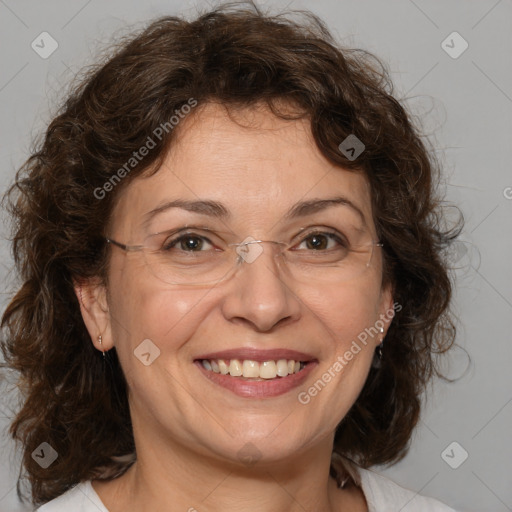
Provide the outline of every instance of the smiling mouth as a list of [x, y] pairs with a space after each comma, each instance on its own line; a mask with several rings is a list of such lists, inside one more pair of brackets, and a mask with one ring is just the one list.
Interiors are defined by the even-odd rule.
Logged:
[[260, 362], [248, 359], [244, 360], [236, 359], [202, 359], [197, 361], [202, 365], [204, 369], [210, 372], [233, 377], [241, 380], [256, 381], [279, 379], [301, 372], [305, 368], [308, 363], [307, 361], [299, 361], [288, 359], [271, 360]]

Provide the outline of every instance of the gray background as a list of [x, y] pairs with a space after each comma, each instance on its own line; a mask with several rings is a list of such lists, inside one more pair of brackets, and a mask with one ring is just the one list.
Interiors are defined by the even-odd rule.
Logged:
[[[318, 0], [314, 2], [269, 0], [258, 5], [274, 8], [307, 8], [321, 16], [343, 44], [371, 50], [387, 62], [396, 86], [396, 96], [403, 99], [430, 137], [443, 164], [446, 197], [460, 206], [466, 218], [464, 233], [451, 258], [458, 265], [455, 310], [459, 319], [458, 349], [454, 351], [445, 372], [451, 377], [461, 377], [453, 384], [435, 383], [408, 456], [393, 468], [376, 468], [405, 487], [442, 500], [461, 511], [503, 512], [512, 510], [512, 448], [511, 443], [512, 409], [512, 347], [510, 340], [512, 308], [511, 275], [512, 189], [511, 160], [512, 62], [510, 58], [512, 6], [511, 0], [449, 1], [396, 0], [392, 1]], [[0, 184], [2, 191], [13, 178], [15, 169], [26, 159], [31, 141], [46, 124], [73, 76], [85, 64], [92, 62], [99, 42], [104, 44], [118, 31], [125, 32], [127, 24], [141, 24], [157, 15], [181, 13], [193, 17], [197, 6], [206, 10], [208, 2], [92, 0], [28, 1], [0, 0], [0, 95], [1, 113]], [[14, 486], [18, 469], [15, 448], [5, 435], [10, 406], [4, 387], [0, 421], [2, 454], [0, 462], [0, 512], [22, 510], [17, 504]], [[1, 302], [4, 307], [13, 285], [8, 274], [11, 264], [4, 226], [0, 243], [2, 286]], [[31, 42], [45, 30], [58, 42], [58, 50], [44, 60], [31, 48]], [[456, 59], [447, 54], [440, 44], [455, 30], [468, 42], [469, 48]], [[462, 48], [462, 41], [452, 37], [447, 40], [453, 54]], [[465, 450], [469, 457], [460, 465]], [[472, 356], [469, 368], [466, 351]]]

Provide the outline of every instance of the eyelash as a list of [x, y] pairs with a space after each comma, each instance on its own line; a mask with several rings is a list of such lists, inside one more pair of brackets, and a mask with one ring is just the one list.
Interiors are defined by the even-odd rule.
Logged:
[[[196, 238], [206, 242], [214, 247], [216, 245], [208, 238], [192, 231], [189, 231], [174, 238], [165, 240], [161, 250], [168, 251], [176, 247], [183, 240]], [[322, 235], [336, 242], [341, 246], [345, 248], [349, 246], [348, 242], [341, 236], [337, 233], [329, 231], [321, 230], [317, 229], [309, 232], [301, 237], [300, 241], [296, 244], [294, 246], [300, 245], [312, 237]], [[183, 251], [186, 252], [203, 252], [201, 251]]]

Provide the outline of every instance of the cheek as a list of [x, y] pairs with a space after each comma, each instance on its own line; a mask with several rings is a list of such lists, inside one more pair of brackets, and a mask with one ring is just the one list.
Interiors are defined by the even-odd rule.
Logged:
[[134, 364], [133, 351], [144, 339], [149, 339], [160, 349], [161, 355], [165, 358], [169, 355], [169, 363], [176, 359], [173, 356], [193, 335], [202, 319], [208, 314], [212, 307], [208, 295], [208, 290], [173, 290], [162, 286], [152, 278], [143, 282], [136, 279], [120, 282], [114, 287], [116, 291], [112, 298], [113, 307], [111, 309], [114, 341], [124, 368]]
[[349, 346], [353, 340], [357, 340], [358, 336], [371, 328], [379, 318], [380, 298], [380, 290], [373, 279], [356, 283], [345, 283], [337, 287], [333, 287], [317, 291], [309, 295], [307, 305], [309, 309], [316, 318], [326, 329], [332, 342], [336, 345], [336, 351], [344, 350], [344, 346]]

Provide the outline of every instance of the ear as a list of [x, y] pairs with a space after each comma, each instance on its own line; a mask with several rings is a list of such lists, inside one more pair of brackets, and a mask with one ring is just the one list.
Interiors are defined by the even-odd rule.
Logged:
[[[102, 352], [110, 350], [114, 346], [111, 329], [111, 321], [108, 303], [107, 290], [98, 278], [74, 284], [74, 290], [80, 305], [81, 314], [92, 341], [95, 347]], [[101, 344], [99, 341], [101, 335]]]

